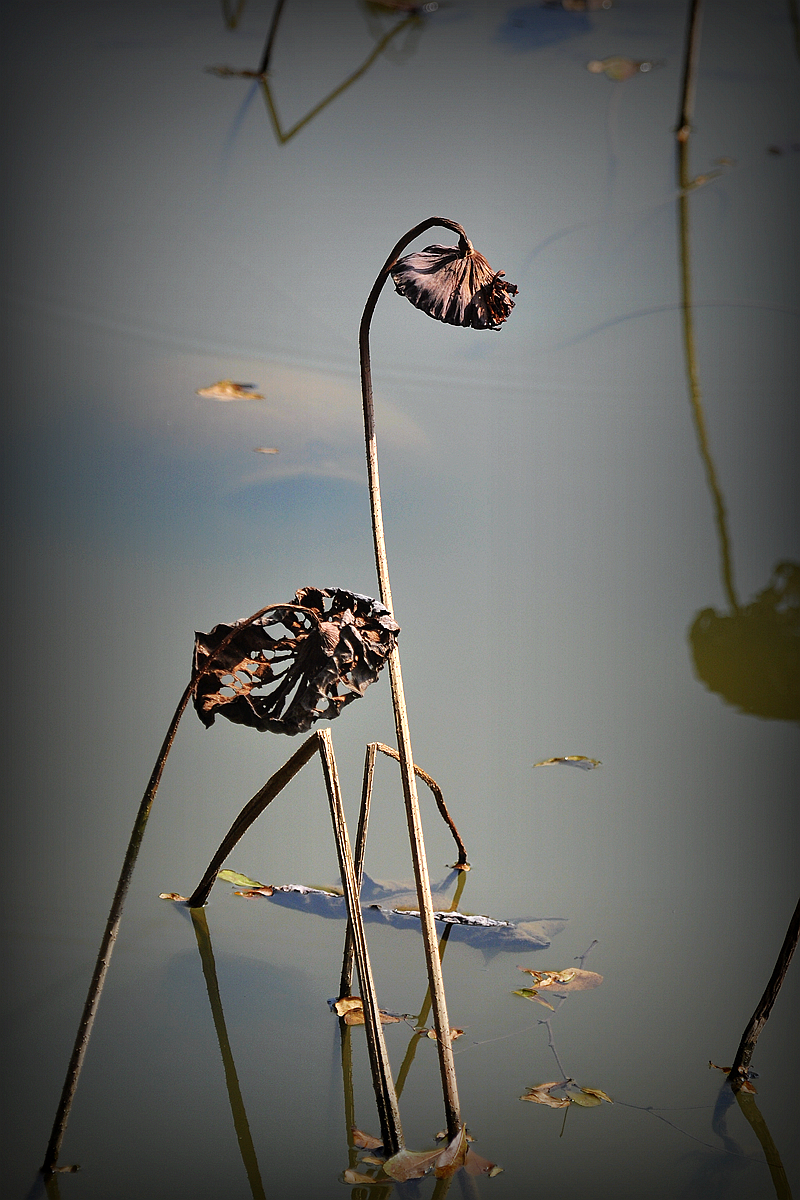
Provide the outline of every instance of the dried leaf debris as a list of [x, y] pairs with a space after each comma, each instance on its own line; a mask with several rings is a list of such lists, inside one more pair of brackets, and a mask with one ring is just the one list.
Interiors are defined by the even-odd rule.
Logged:
[[264, 396], [254, 390], [257, 385], [250, 383], [243, 383], [227, 380], [221, 380], [210, 386], [196, 389], [196, 394], [208, 398], [223, 402], [241, 400], [264, 400]]
[[462, 235], [457, 246], [433, 245], [400, 259], [390, 270], [397, 292], [430, 316], [445, 323], [471, 328], [498, 330], [514, 308], [513, 296], [518, 292], [517, 286], [505, 281], [503, 272], [494, 272], [485, 258], [477, 252], [467, 238]]
[[216, 625], [209, 633], [195, 633], [194, 668], [199, 677], [195, 689], [194, 706], [203, 724], [210, 728], [217, 715], [261, 731], [292, 734], [307, 732], [318, 719], [333, 720], [347, 704], [363, 695], [369, 684], [374, 683], [396, 644], [399, 627], [388, 610], [377, 600], [341, 589], [308, 587], [299, 590], [290, 604], [273, 605], [255, 621]]
[[589, 770], [594, 769], [602, 765], [600, 761], [583, 755], [571, 755], [569, 756], [555, 757], [540, 761], [533, 764], [534, 767], [557, 765], [573, 766], [585, 770]]

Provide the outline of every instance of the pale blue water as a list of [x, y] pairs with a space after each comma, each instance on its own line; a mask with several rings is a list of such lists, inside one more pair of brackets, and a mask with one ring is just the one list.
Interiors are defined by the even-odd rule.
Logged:
[[[458, 0], [401, 32], [362, 75], [283, 145], [252, 80], [214, 77], [207, 65], [257, 66], [272, 6], [249, 0], [233, 32], [216, 4], [75, 3], [18, 7], [8, 21], [10, 367], [6, 378], [10, 573], [7, 846], [6, 1183], [10, 1197], [32, 1193], [130, 826], [169, 717], [189, 675], [193, 634], [316, 584], [375, 594], [358, 386], [357, 323], [376, 272], [403, 231], [436, 212], [462, 222], [479, 250], [520, 289], [514, 314], [498, 334], [455, 329], [431, 321], [387, 287], [373, 321], [373, 365], [387, 540], [415, 757], [439, 782], [471, 853], [461, 910], [512, 920], [567, 919], [548, 950], [494, 955], [453, 939], [443, 960], [462, 1108], [479, 1152], [505, 1168], [469, 1193], [503, 1199], [582, 1189], [596, 1198], [761, 1200], [775, 1194], [757, 1139], [736, 1107], [714, 1119], [722, 1078], [707, 1062], [729, 1063], [770, 973], [797, 898], [796, 721], [743, 712], [697, 678], [687, 633], [700, 610], [728, 612], [713, 505], [689, 405], [682, 338], [674, 149], [686, 6], [667, 0], [585, 14]], [[736, 593], [743, 606], [766, 587], [777, 562], [800, 560], [797, 514], [798, 183], [798, 58], [787, 4], [708, 6], [703, 23], [691, 170], [723, 173], [689, 197], [695, 338], [709, 448], [726, 511]], [[82, 1168], [58, 1181], [69, 1200], [249, 1198], [194, 934], [187, 915], [157, 896], [192, 889], [234, 816], [295, 744], [219, 722], [207, 733], [190, 712], [179, 732], [149, 826], [60, 1160]], [[337, 1025], [325, 1002], [337, 990], [344, 922], [233, 895], [219, 883], [207, 910], [230, 1042], [266, 1194], [299, 1199], [347, 1194], [338, 1174], [349, 1165]], [[269, 83], [285, 131], [361, 66], [397, 18], [352, 1], [286, 0]], [[323, 782], [312, 762], [246, 837], [228, 864], [265, 882], [337, 883]], [[525, 982], [516, 965], [563, 969], [597, 939], [585, 966], [604, 975], [602, 987], [571, 997], [552, 1021], [556, 1051], [566, 1072], [615, 1102], [564, 1114], [518, 1100], [526, 1088], [559, 1075], [539, 1007], [510, 994]], [[796, 1189], [797, 970], [794, 962], [754, 1056], [759, 1107]], [[411, 931], [367, 925], [381, 1004], [418, 1014], [426, 989], [421, 948]], [[331, 726], [354, 830], [365, 742], [394, 740], [387, 678]], [[373, 878], [411, 881], [396, 769], [380, 762], [367, 860]], [[423, 1148], [444, 1124], [434, 1045], [421, 1042], [399, 1102], [408, 1145]], [[378, 1133], [361, 1031], [353, 1030], [356, 1121]], [[423, 795], [431, 876], [444, 878], [453, 843]], [[622, 83], [586, 71], [586, 62], [618, 55], [661, 64]], [[222, 378], [256, 383], [265, 401], [217, 403], [194, 392]], [[775, 659], [743, 668], [754, 686], [783, 688], [790, 658], [784, 642]], [[565, 753], [601, 759], [596, 771], [531, 765]], [[385, 1031], [395, 1073], [413, 1035], [402, 1023]]]

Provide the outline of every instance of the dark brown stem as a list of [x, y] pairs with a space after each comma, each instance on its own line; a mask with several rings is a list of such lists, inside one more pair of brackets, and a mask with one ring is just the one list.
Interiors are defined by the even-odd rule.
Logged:
[[265, 76], [269, 68], [270, 59], [279, 21], [286, 0], [277, 0], [262, 57], [258, 70], [259, 75]]
[[[354, 857], [354, 866], [356, 889], [359, 898], [363, 875], [363, 867], [371, 802], [373, 777], [377, 743], [367, 744], [365, 759], [361, 801]], [[354, 951], [353, 931], [348, 921], [345, 939], [339, 994], [340, 998], [351, 994]]]
[[[231, 631], [209, 657], [201, 670], [194, 673], [177, 706], [138, 809], [84, 1005], [42, 1169], [45, 1175], [55, 1170], [68, 1119], [121, 921], [123, 908], [152, 806], [178, 726], [198, 681], [210, 667], [216, 657], [244, 625], [251, 624], [272, 608], [293, 606], [275, 605], [260, 609]], [[317, 620], [316, 614], [307, 609], [310, 613]]]
[[[439, 957], [432, 901], [416, 785], [412, 750], [399, 655], [396, 647], [388, 659], [403, 791], [420, 914], [426, 963], [431, 993], [448, 1132], [451, 1139], [457, 1135], [461, 1125], [460, 1110], [442, 973]], [[393, 266], [408, 244], [428, 229], [438, 225], [459, 233], [461, 248], [472, 249], [463, 227], [448, 218], [432, 217], [413, 227], [395, 246], [378, 275], [368, 298], [360, 324], [359, 339], [364, 427], [375, 559], [382, 603], [393, 612], [382, 515], [369, 343], [370, 324], [378, 298]]]
[[798, 941], [800, 934], [800, 899], [798, 901], [769, 982], [743, 1035], [728, 1078], [734, 1088], [747, 1078], [749, 1065], [759, 1036], [768, 1018], [781, 986]]
[[75, 1093], [120, 924], [123, 909], [152, 805], [160, 782], [166, 760], [173, 743], [178, 725], [192, 694], [194, 679], [186, 688], [174, 713], [137, 813], [107, 921], [78, 1029], [42, 1168], [42, 1172], [49, 1173], [55, 1170], [73, 1098]]
[[276, 771], [243, 808], [219, 846], [202, 878], [189, 898], [188, 902], [189, 908], [198, 908], [204, 905], [223, 863], [239, 840], [272, 801], [318, 750], [318, 734], [315, 732], [303, 742], [296, 752]]

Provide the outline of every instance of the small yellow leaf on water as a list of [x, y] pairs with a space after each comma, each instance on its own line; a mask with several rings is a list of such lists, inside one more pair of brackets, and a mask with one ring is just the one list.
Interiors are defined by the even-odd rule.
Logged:
[[265, 396], [254, 391], [255, 385], [248, 383], [239, 383], [226, 379], [204, 388], [197, 388], [196, 394], [208, 398], [220, 401], [251, 400], [263, 400]]
[[554, 1006], [538, 995], [537, 989], [531, 988], [526, 988], [515, 990], [512, 994], [520, 996], [530, 1001], [538, 1002], [552, 1011], [555, 1011]]
[[358, 1148], [367, 1149], [376, 1149], [384, 1145], [381, 1140], [360, 1130], [356, 1127], [352, 1127], [353, 1144]]
[[580, 1090], [587, 1095], [592, 1097], [596, 1097], [600, 1102], [604, 1100], [609, 1103], [613, 1103], [612, 1099], [602, 1090], [588, 1087], [584, 1087]]
[[550, 765], [563, 765], [574, 766], [586, 770], [593, 769], [602, 765], [600, 761], [583, 755], [571, 755], [567, 756], [555, 757], [549, 759], [540, 761], [533, 764], [534, 767]]
[[160, 893], [159, 898], [163, 900], [167, 900], [175, 902], [187, 902], [187, 897], [186, 897], [174, 892]]

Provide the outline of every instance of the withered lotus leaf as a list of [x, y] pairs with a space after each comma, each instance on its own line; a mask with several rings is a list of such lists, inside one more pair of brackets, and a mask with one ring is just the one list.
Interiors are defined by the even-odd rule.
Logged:
[[549, 989], [560, 992], [568, 992], [593, 989], [601, 985], [604, 977], [598, 973], [578, 968], [569, 968], [558, 971], [540, 971], [519, 966], [519, 970], [532, 976], [535, 982], [535, 990]]
[[452, 1175], [464, 1165], [469, 1150], [465, 1126], [462, 1124], [457, 1134], [437, 1158], [434, 1168], [434, 1175], [438, 1178], [445, 1178]]
[[551, 1089], [558, 1089], [563, 1088], [565, 1081], [549, 1081], [527, 1089], [525, 1094], [519, 1099], [555, 1108], [562, 1108], [569, 1107], [570, 1099], [556, 1097], [551, 1094]]
[[400, 259], [390, 270], [397, 292], [430, 316], [445, 323], [472, 328], [497, 330], [510, 314], [514, 306], [512, 298], [518, 291], [517, 286], [505, 281], [503, 272], [493, 272], [487, 260], [462, 236], [457, 246], [433, 245]]
[[209, 633], [195, 633], [194, 671], [198, 675], [193, 705], [205, 726], [210, 728], [218, 714], [234, 722], [263, 731], [292, 734], [307, 732], [318, 719], [333, 720], [348, 703], [363, 695], [369, 684], [374, 683], [395, 646], [399, 629], [390, 612], [378, 600], [337, 588], [322, 589], [310, 587], [299, 589], [291, 603], [272, 606], [255, 621], [216, 625]]

